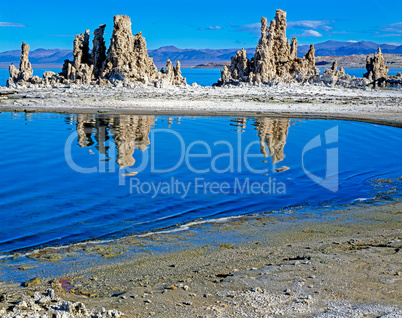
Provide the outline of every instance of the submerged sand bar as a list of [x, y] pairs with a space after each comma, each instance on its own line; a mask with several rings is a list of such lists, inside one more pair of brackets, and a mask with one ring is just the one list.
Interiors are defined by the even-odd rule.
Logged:
[[263, 85], [259, 86], [245, 85], [225, 87], [210, 87], [192, 86], [161, 88], [156, 88], [140, 84], [136, 84], [129, 87], [117, 86], [98, 87], [94, 86], [78, 86], [38, 88], [34, 87], [18, 90], [0, 87], [0, 110], [7, 111], [70, 112], [77, 113], [96, 113], [100, 112], [142, 114], [231, 115], [257, 116], [259, 115], [326, 118], [338, 118], [386, 124], [398, 126], [402, 126], [402, 90], [393, 90], [351, 89], [328, 87], [316, 85], [282, 84], [270, 86]]

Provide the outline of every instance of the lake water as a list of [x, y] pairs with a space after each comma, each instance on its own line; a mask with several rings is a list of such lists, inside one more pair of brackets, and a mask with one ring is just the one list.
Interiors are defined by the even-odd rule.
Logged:
[[[187, 83], [191, 85], [191, 84], [195, 82], [200, 85], [205, 86], [210, 86], [218, 81], [221, 75], [220, 69], [216, 68], [206, 69], [197, 69], [184, 68], [182, 71], [182, 75], [187, 79]], [[347, 68], [345, 70], [347, 74], [358, 77], [362, 77], [366, 71], [365, 69]], [[8, 69], [0, 69], [0, 85], [5, 85], [9, 75]], [[44, 71], [49, 70], [57, 73], [61, 71], [60, 69], [34, 69], [34, 75], [42, 76]], [[390, 69], [388, 75], [395, 75], [399, 72], [402, 72], [402, 69]], [[320, 69], [321, 73], [324, 69]]]
[[311, 120], [229, 117], [179, 117], [157, 116], [20, 113], [2, 112], [0, 116], [1, 143], [3, 158], [0, 162], [0, 253], [79, 242], [90, 239], [104, 239], [175, 227], [188, 222], [264, 212], [277, 213], [284, 207], [316, 206], [357, 202], [379, 198], [391, 199], [400, 195], [402, 170], [401, 129], [364, 123], [329, 120]]

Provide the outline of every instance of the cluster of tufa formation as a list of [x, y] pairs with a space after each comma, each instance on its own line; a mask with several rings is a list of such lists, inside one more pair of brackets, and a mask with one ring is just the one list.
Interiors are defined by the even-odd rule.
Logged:
[[388, 68], [385, 64], [384, 56], [383, 55], [380, 48], [378, 48], [378, 52], [374, 53], [374, 57], [367, 56], [366, 61], [366, 65], [367, 73], [365, 73], [363, 77], [368, 79], [371, 81], [376, 81], [382, 78], [387, 78], [388, 76]]
[[363, 78], [356, 78], [355, 76], [351, 76], [346, 73], [343, 67], [338, 67], [338, 63], [336, 59], [330, 69], [325, 69], [321, 75], [313, 80], [314, 83], [322, 83], [328, 86], [333, 86], [338, 85], [336, 86], [350, 87], [348, 88], [355, 87], [360, 87], [369, 84], [369, 81]]
[[402, 85], [402, 75], [400, 72], [396, 75], [392, 76], [388, 74], [389, 68], [386, 66], [383, 54], [382, 53], [381, 48], [378, 48], [378, 52], [374, 53], [374, 57], [367, 56], [366, 61], [366, 68], [367, 72], [363, 76], [364, 79], [375, 86]]
[[231, 58], [231, 63], [229, 67], [225, 66], [221, 73], [221, 78], [218, 82], [218, 85], [235, 84], [240, 82], [259, 83], [290, 82], [307, 82], [318, 75], [319, 71], [315, 66], [315, 50], [313, 44], [303, 58], [297, 58], [297, 39], [294, 37], [290, 43], [286, 36], [286, 29], [287, 25], [286, 18], [286, 12], [277, 9], [275, 19], [271, 21], [268, 29], [267, 18], [261, 18], [261, 37], [257, 46], [255, 56], [250, 60], [247, 57], [246, 51], [243, 49], [237, 52], [235, 56]]
[[12, 63], [9, 67], [10, 78], [7, 81], [7, 86], [13, 85], [14, 83], [21, 82], [29, 82], [36, 83], [40, 81], [40, 78], [36, 76], [33, 77], [33, 70], [30, 62], [29, 61], [29, 45], [22, 42], [21, 52], [20, 63], [19, 71]]
[[400, 73], [394, 76], [387, 75], [389, 70], [385, 63], [384, 57], [379, 47], [378, 52], [374, 53], [374, 57], [367, 56], [366, 61], [366, 65], [367, 73], [364, 74], [362, 78], [353, 77], [345, 73], [345, 71], [341, 66], [338, 71], [338, 64], [335, 60], [331, 69], [324, 70], [323, 74], [315, 78], [313, 82], [316, 83], [322, 83], [328, 86], [334, 86], [334, 85], [352, 88], [362, 87], [364, 86], [373, 85], [374, 87], [378, 86], [401, 85], [402, 83], [402, 74]]
[[218, 81], [217, 86], [242, 83], [259, 84], [266, 84], [284, 82], [290, 83], [294, 82], [301, 83], [308, 83], [323, 84], [329, 86], [340, 86], [353, 88], [366, 86], [370, 84], [402, 84], [402, 75], [388, 76], [388, 68], [385, 64], [380, 48], [373, 58], [367, 57], [367, 72], [362, 78], [358, 78], [348, 75], [342, 67], [338, 69], [336, 60], [330, 69], [325, 69], [321, 76], [318, 69], [315, 65], [315, 50], [313, 44], [303, 58], [297, 58], [297, 47], [298, 43], [296, 38], [293, 38], [290, 43], [286, 36], [286, 12], [278, 9], [276, 12], [275, 19], [271, 21], [268, 28], [267, 18], [261, 18], [261, 37], [257, 46], [254, 58], [248, 59], [246, 49], [239, 50], [231, 60], [231, 65], [225, 66], [221, 73], [221, 77]]
[[66, 60], [60, 74], [48, 71], [44, 72], [43, 79], [33, 75], [33, 71], [28, 59], [29, 46], [23, 43], [19, 72], [14, 65], [10, 65], [10, 77], [7, 82], [7, 86], [37, 84], [83, 84], [88, 85], [93, 84], [104, 85], [118, 81], [126, 83], [139, 82], [146, 84], [151, 83], [158, 87], [173, 85], [186, 85], [186, 80], [181, 76], [180, 64], [177, 60], [177, 66], [173, 67], [171, 61], [167, 60], [166, 72], [159, 71], [148, 54], [145, 38], [140, 33], [133, 35], [131, 28], [131, 19], [127, 16], [117, 14], [114, 18], [113, 32], [107, 54], [104, 38], [104, 32], [106, 25], [101, 25], [94, 32], [94, 38], [92, 44], [92, 50], [90, 50], [90, 31], [76, 35], [73, 44], [73, 61]]

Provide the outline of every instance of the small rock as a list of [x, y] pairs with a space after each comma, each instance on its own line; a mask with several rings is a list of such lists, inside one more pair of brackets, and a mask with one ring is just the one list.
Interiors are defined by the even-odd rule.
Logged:
[[34, 266], [26, 265], [22, 265], [18, 267], [19, 270], [24, 271], [32, 269], [33, 269], [37, 268]]
[[41, 281], [39, 277], [37, 277], [32, 279], [31, 279], [24, 282], [23, 285], [25, 287], [32, 287], [40, 285]]
[[257, 293], [262, 293], [262, 289], [258, 287], [255, 288], [250, 291]]
[[183, 289], [187, 291], [188, 289], [189, 291], [189, 286], [185, 285], [184, 284]]
[[182, 303], [185, 305], [190, 306], [192, 305], [192, 302], [188, 301]]
[[46, 294], [49, 298], [50, 297], [51, 300], [55, 300], [56, 298], [56, 296], [54, 290], [50, 289], [48, 289]]
[[293, 293], [290, 289], [286, 289], [284, 292], [284, 294], [288, 296], [292, 296], [293, 294]]

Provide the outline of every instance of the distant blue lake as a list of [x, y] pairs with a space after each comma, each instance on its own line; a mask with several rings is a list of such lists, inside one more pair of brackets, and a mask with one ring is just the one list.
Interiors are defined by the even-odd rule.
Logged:
[[[401, 129], [364, 123], [329, 120], [298, 120], [263, 118], [223, 117], [199, 117], [25, 113], [1, 112], [0, 117], [2, 159], [0, 163], [0, 253], [78, 242], [90, 239], [110, 238], [153, 231], [201, 219], [211, 219], [263, 212], [278, 213], [284, 207], [333, 205], [380, 198], [391, 198], [400, 195], [402, 170]], [[392, 183], [382, 182], [383, 178], [393, 178]], [[298, 216], [296, 208], [293, 215]]]
[[[187, 83], [191, 85], [194, 82], [202, 86], [210, 86], [218, 81], [221, 75], [219, 68], [205, 69], [201, 69], [183, 68], [182, 71], [183, 76], [187, 79]], [[366, 71], [365, 69], [351, 68], [344, 69], [348, 75], [359, 77], [362, 77]], [[5, 85], [9, 75], [8, 69], [0, 69], [0, 85]], [[34, 75], [42, 76], [43, 72], [49, 70], [57, 73], [61, 71], [60, 69], [34, 69]], [[402, 69], [390, 69], [388, 75], [395, 75], [399, 72], [402, 72]], [[321, 73], [324, 69], [320, 68]]]

